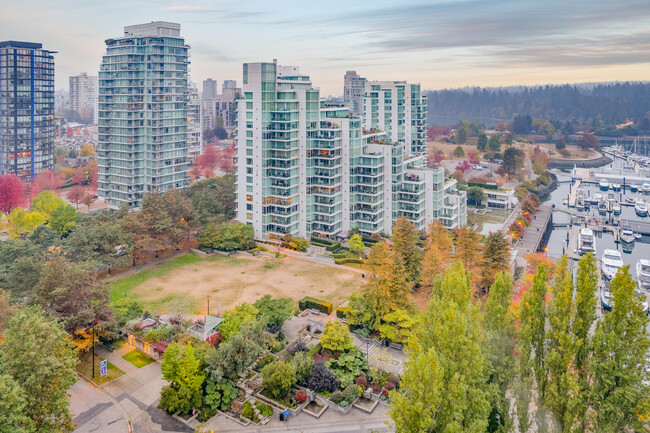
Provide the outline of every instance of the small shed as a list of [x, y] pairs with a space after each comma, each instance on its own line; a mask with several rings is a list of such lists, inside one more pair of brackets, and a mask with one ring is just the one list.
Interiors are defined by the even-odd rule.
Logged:
[[219, 317], [208, 315], [204, 315], [204, 323], [196, 323], [189, 328], [188, 332], [196, 338], [202, 341], [207, 341], [211, 337], [218, 332], [220, 326], [224, 319]]

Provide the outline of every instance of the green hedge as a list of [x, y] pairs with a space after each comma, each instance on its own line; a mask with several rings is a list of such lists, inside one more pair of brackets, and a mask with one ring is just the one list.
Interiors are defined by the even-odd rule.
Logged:
[[338, 242], [331, 241], [323, 238], [316, 238], [312, 237], [310, 240], [311, 243], [316, 245], [321, 244], [323, 245], [321, 246], [328, 246], [334, 244]]
[[342, 258], [340, 259], [335, 259], [335, 264], [341, 265], [348, 264], [363, 264], [364, 262], [363, 260], [356, 258]]
[[335, 259], [341, 259], [346, 258], [346, 254], [344, 253], [335, 253], [331, 256]]
[[346, 318], [344, 313], [343, 308], [339, 307], [336, 311], [336, 316], [339, 318], [344, 319]]
[[468, 187], [475, 186], [492, 190], [496, 190], [500, 187], [496, 184], [490, 183], [472, 182], [468, 182]]
[[341, 249], [341, 246], [339, 242], [336, 242], [335, 244], [327, 246], [326, 249], [326, 251], [336, 253]]
[[320, 300], [310, 297], [305, 297], [299, 301], [299, 308], [301, 311], [307, 309], [315, 309], [323, 313], [330, 314], [333, 309], [333, 305], [329, 302], [324, 301]]

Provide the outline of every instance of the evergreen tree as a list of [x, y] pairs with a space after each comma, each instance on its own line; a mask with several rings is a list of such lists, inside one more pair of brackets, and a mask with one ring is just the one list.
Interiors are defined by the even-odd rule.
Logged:
[[510, 247], [505, 237], [501, 231], [496, 231], [489, 234], [484, 245], [483, 262], [481, 271], [482, 281], [482, 287], [486, 288], [492, 285], [496, 274], [500, 272], [507, 272], [510, 268]]
[[648, 395], [648, 374], [646, 370], [646, 359], [650, 345], [647, 328], [648, 318], [643, 310], [641, 302], [636, 296], [637, 284], [629, 273], [629, 266], [625, 266], [612, 281], [610, 285], [614, 305], [604, 320], [598, 322], [593, 338], [593, 352], [589, 361], [590, 378], [592, 385], [589, 416], [595, 432], [603, 432], [645, 431], [644, 425], [647, 421], [650, 411]]
[[399, 391], [391, 391], [392, 402], [390, 414], [395, 423], [397, 431], [458, 432], [484, 432], [487, 427], [495, 386], [488, 383], [492, 369], [484, 351], [485, 344], [479, 309], [473, 304], [468, 274], [459, 262], [447, 269], [444, 280], [439, 281], [433, 292], [424, 318], [416, 327], [408, 345], [409, 358], [406, 362]]
[[497, 152], [501, 151], [500, 150], [500, 142], [498, 134], [494, 134], [490, 136], [487, 144], [490, 151]]
[[408, 281], [413, 284], [419, 281], [420, 277], [419, 273], [422, 257], [422, 253], [418, 245], [419, 239], [419, 232], [413, 223], [401, 215], [393, 227], [392, 239], [394, 252], [399, 256], [404, 266], [407, 276]]
[[488, 137], [483, 131], [479, 134], [478, 138], [477, 145], [478, 150], [482, 152], [486, 151], [488, 141]]

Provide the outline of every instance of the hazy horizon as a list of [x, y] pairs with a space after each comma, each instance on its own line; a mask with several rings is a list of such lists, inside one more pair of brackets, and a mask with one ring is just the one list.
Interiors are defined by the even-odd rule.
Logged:
[[96, 76], [105, 48], [103, 40], [123, 36], [123, 26], [159, 20], [180, 23], [182, 36], [191, 47], [191, 79], [200, 87], [203, 79], [235, 79], [241, 83], [242, 63], [278, 59], [279, 64], [299, 66], [326, 95], [342, 95], [344, 71], [353, 69], [368, 79], [419, 81], [424, 89], [534, 85], [647, 80], [650, 63], [650, 1], [626, 0], [615, 3], [602, 0], [563, 2], [555, 0], [549, 2], [531, 1], [514, 3], [502, 0], [487, 2], [473, 0], [411, 1], [394, 7], [394, 2], [383, 0], [351, 3], [338, 0], [306, 4], [293, 0], [270, 3], [254, 0], [245, 3], [226, 1], [117, 0], [109, 4], [95, 1], [82, 4], [66, 0], [50, 3], [33, 0], [2, 6], [0, 13], [0, 40], [17, 40], [42, 43], [45, 49], [56, 51], [56, 89], [67, 89], [68, 77], [83, 72]]

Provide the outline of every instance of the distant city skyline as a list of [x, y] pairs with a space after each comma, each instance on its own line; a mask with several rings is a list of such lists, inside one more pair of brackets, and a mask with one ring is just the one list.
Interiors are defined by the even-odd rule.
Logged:
[[118, 0], [109, 3], [93, 1], [80, 4], [71, 0], [52, 2], [26, 0], [2, 6], [0, 16], [0, 39], [41, 43], [50, 50], [57, 51], [56, 89], [67, 89], [68, 77], [83, 72], [96, 76], [104, 50], [104, 40], [118, 34], [124, 26], [158, 20], [180, 23], [187, 43], [191, 46], [191, 81], [201, 83], [205, 78], [241, 80], [243, 62], [270, 61], [275, 57], [284, 65], [296, 64], [319, 85], [323, 95], [342, 95], [345, 70], [356, 70], [361, 76], [379, 80], [401, 79], [422, 84], [423, 90], [472, 86], [500, 86], [608, 81], [647, 80], [650, 61], [650, 2], [639, 0], [524, 1], [515, 3], [507, 1], [449, 0], [394, 2], [386, 0], [350, 2], [338, 0], [306, 4], [292, 0], [270, 3], [260, 0], [241, 2], [226, 1]]

